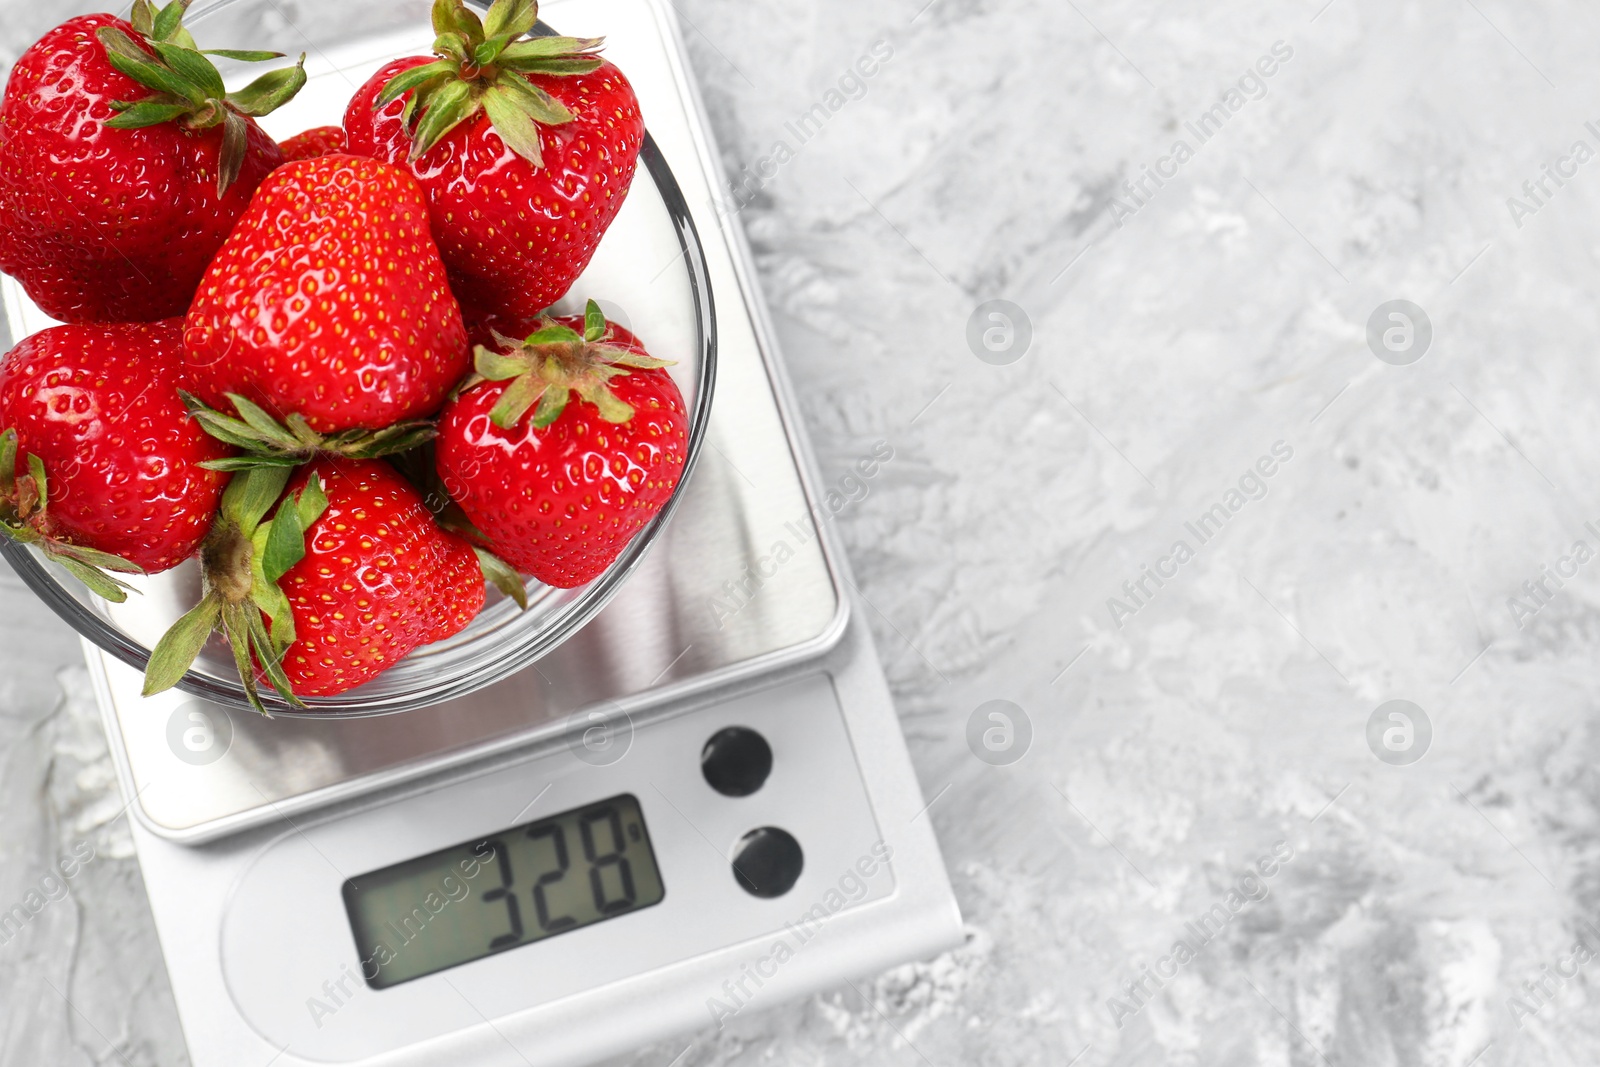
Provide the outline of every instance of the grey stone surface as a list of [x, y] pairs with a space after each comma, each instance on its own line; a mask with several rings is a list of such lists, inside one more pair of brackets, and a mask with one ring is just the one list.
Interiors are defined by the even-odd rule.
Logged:
[[[882, 438], [896, 456], [840, 521], [971, 934], [963, 950], [627, 1057], [626, 1064], [1438, 1065], [1591, 1064], [1600, 1053], [1589, 953], [1600, 896], [1597, 700], [1599, 501], [1592, 475], [1600, 408], [1595, 349], [1600, 120], [1594, 107], [1600, 15], [1576, 1], [1222, 3], [680, 0], [677, 6], [729, 171], [751, 200], [742, 212], [825, 476], [835, 479]], [[11, 581], [2, 588], [0, 905], [20, 899], [79, 840], [97, 857], [0, 957], [0, 1064], [182, 1063], [181, 1043], [74, 644]], [[967, 339], [972, 311], [993, 298], [1014, 301], [1031, 321], [1031, 348], [1016, 362], [978, 359]], [[968, 717], [989, 700], [1011, 700], [1030, 717], [1031, 750], [1011, 765], [974, 757]], [[1416, 362], [1381, 361], [1368, 346], [1368, 317], [1401, 298], [1426, 310], [1433, 343]], [[0, 0], [0, 61], [69, 9]], [[1405, 723], [1372, 713], [1399, 698], [1423, 708], [1433, 731], [1424, 759], [1398, 763]], [[893, 51], [869, 80], [840, 80], [879, 41]], [[788, 126], [821, 102], [828, 113], [804, 142]], [[1272, 77], [1245, 76], [1282, 41]], [[1187, 526], [1220, 505], [1209, 537]]]

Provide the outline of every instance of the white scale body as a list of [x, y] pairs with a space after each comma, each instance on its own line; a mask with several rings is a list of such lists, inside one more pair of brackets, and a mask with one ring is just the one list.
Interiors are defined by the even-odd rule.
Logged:
[[[532, 669], [453, 704], [382, 718], [323, 722], [225, 715], [178, 692], [143, 700], [136, 671], [86, 645], [123, 791], [131, 799], [132, 831], [187, 1042], [195, 1067], [334, 1065], [582, 1065], [718, 1021], [945, 951], [961, 942], [961, 923], [878, 660], [852, 600], [751, 270], [671, 16], [657, 0], [550, 0], [542, 15], [564, 34], [608, 37], [608, 55], [630, 75], [650, 129], [694, 213], [716, 301], [721, 369], [707, 450], [672, 525], [616, 599], [580, 633]], [[638, 798], [666, 893], [660, 903], [382, 989], [368, 988], [340, 888], [348, 878], [620, 794]], [[369, 39], [311, 60], [312, 82], [301, 98], [267, 124], [278, 136], [337, 119], [342, 100], [387, 57], [425, 50], [431, 37], [421, 22], [402, 37]], [[737, 841], [760, 826], [787, 830], [804, 850], [803, 872], [789, 891], [769, 900], [746, 893], [729, 867]], [[756, 730], [772, 749], [771, 776], [751, 796], [726, 796], [710, 787], [699, 765], [706, 739], [727, 725]], [[573, 740], [595, 708], [627, 728], [611, 735], [612, 754], [599, 759]], [[214, 762], [180, 758], [170, 738], [209, 721], [200, 736], [228, 747]], [[49, 325], [8, 281], [3, 290], [13, 333]], [[762, 584], [730, 618], [713, 601], [754, 570]], [[780, 540], [793, 554], [779, 567], [761, 561]]]

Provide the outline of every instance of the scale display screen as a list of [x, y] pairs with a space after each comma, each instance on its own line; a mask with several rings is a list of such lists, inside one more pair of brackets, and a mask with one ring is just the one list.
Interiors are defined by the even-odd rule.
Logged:
[[368, 986], [380, 989], [658, 904], [666, 893], [637, 798], [620, 795], [346, 880], [342, 892]]

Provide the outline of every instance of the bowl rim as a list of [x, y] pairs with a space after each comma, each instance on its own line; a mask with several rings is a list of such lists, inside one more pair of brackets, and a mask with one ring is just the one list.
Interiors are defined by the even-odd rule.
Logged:
[[[687, 269], [699, 359], [684, 468], [669, 500], [647, 525], [636, 534], [618, 558], [545, 626], [528, 635], [505, 657], [494, 659], [490, 667], [424, 688], [422, 692], [363, 700], [353, 706], [341, 696], [303, 698], [306, 708], [294, 707], [268, 688], [261, 692], [262, 701], [271, 716], [320, 719], [349, 719], [401, 713], [454, 700], [506, 679], [544, 657], [594, 618], [636, 570], [681, 503], [686, 486], [698, 464], [708, 430], [717, 370], [717, 329], [714, 298], [704, 250], [685, 195], [652, 136], [646, 131], [639, 158], [655, 185], [675, 231]], [[143, 673], [151, 651], [102, 618], [60, 584], [31, 548], [0, 537], [0, 552], [29, 589], [80, 635], [112, 657]], [[234, 710], [254, 712], [240, 683], [189, 670], [175, 689]], [[555, 32], [541, 21], [534, 33], [548, 36]]]

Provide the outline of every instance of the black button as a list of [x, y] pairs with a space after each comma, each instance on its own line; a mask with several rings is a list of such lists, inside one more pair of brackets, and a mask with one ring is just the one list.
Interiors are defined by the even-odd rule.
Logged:
[[736, 797], [748, 796], [761, 788], [771, 772], [773, 761], [772, 751], [764, 738], [754, 730], [738, 726], [721, 729], [709, 739], [703, 748], [701, 759], [703, 775], [712, 788], [724, 795]]
[[752, 831], [743, 837], [736, 848], [732, 866], [737, 880], [746, 891], [758, 897], [771, 898], [782, 896], [792, 888], [802, 873], [804, 861], [803, 852], [797, 840], [784, 830], [773, 827], [764, 827]]

